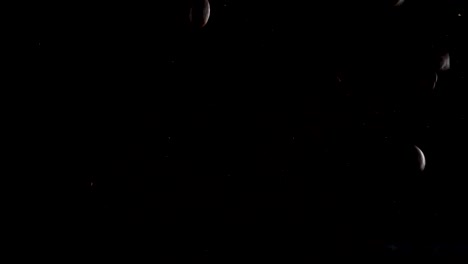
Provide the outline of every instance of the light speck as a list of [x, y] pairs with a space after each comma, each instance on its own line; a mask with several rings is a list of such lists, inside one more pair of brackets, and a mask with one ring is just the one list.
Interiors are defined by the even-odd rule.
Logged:
[[393, 5], [396, 6], [400, 6], [406, 1], [404, 0], [399, 0]]
[[442, 71], [446, 71], [450, 69], [450, 55], [447, 53], [446, 53], [442, 55], [440, 59], [440, 70]]
[[462, 16], [460, 12], [458, 15], [458, 17], [461, 17]]
[[395, 245], [391, 244], [392, 245], [388, 245], [387, 248], [393, 251], [395, 251], [399, 248]]
[[91, 181], [91, 188], [94, 184], [93, 181], [92, 183]]

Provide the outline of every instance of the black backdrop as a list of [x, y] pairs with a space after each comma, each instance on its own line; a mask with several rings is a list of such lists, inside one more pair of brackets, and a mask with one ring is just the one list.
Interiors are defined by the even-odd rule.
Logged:
[[[466, 35], [461, 26], [466, 19], [465, 4], [460, 1], [408, 1], [396, 8], [390, 1], [329, 1], [324, 2], [212, 0], [209, 23], [202, 29], [190, 27], [188, 16], [189, 1], [159, 1], [152, 3], [63, 4], [54, 19], [44, 18], [44, 33], [39, 51], [50, 86], [40, 93], [53, 102], [47, 112], [59, 129], [51, 137], [60, 141], [60, 151], [74, 153], [66, 158], [63, 174], [79, 175], [87, 191], [72, 207], [70, 220], [79, 219], [69, 236], [85, 237], [86, 251], [105, 258], [122, 256], [152, 258], [164, 255], [202, 258], [218, 263], [258, 258], [313, 259], [320, 257], [353, 256], [447, 255], [466, 254], [465, 203], [464, 179], [468, 174], [464, 165], [466, 141]], [[451, 70], [438, 71], [439, 57], [447, 52], [451, 55]], [[424, 152], [428, 164], [423, 172], [419, 171], [414, 144]], [[62, 195], [70, 197], [66, 188]], [[437, 73], [437, 85], [432, 88]]]

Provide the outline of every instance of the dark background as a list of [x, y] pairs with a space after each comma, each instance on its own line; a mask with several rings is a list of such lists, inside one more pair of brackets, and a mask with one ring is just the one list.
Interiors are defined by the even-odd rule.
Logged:
[[[69, 182], [66, 175], [75, 175], [87, 192], [76, 196], [66, 187], [61, 187], [63, 200], [54, 198], [55, 212], [67, 211], [62, 218], [74, 223], [64, 228], [63, 239], [76, 237], [86, 250], [77, 252], [108, 258], [193, 257], [219, 263], [257, 259], [308, 260], [346, 256], [372, 257], [452, 255], [467, 254], [465, 168], [466, 152], [466, 30], [461, 26], [466, 20], [466, 4], [461, 1], [406, 1], [401, 7], [392, 7], [392, 1], [327, 1], [307, 4], [303, 1], [272, 1], [212, 0], [209, 23], [202, 29], [191, 27], [188, 17], [189, 2], [178, 0], [153, 3], [92, 3], [63, 4], [54, 18], [44, 17], [44, 30], [34, 54], [44, 62], [38, 75], [50, 77], [40, 95], [47, 98], [43, 106], [53, 131], [46, 136], [59, 142], [56, 153], [63, 169], [54, 169], [64, 177], [59, 183]], [[438, 72], [439, 57], [447, 52], [451, 55], [451, 70]], [[419, 171], [414, 145], [422, 149], [427, 159], [426, 170]], [[436, 71], [439, 77], [436, 87], [432, 89]]]

